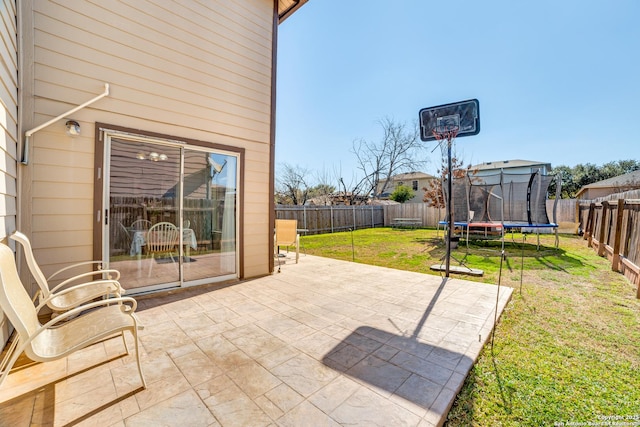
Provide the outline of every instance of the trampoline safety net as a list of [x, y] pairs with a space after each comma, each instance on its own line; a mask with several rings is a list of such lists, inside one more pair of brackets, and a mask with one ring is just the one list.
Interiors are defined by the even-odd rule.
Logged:
[[[454, 222], [478, 223], [501, 222], [512, 224], [534, 225], [550, 224], [546, 208], [547, 193], [549, 185], [555, 177], [551, 175], [543, 175], [538, 171], [527, 174], [499, 173], [488, 175], [469, 174], [461, 178], [454, 178], [452, 188], [452, 205]], [[443, 188], [446, 192], [447, 186], [445, 181]]]

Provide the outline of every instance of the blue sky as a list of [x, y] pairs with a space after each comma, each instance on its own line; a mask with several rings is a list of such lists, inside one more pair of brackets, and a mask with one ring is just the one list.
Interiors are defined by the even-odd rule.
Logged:
[[[355, 139], [378, 141], [383, 133], [377, 121], [386, 117], [413, 126], [422, 108], [475, 98], [480, 101], [480, 135], [455, 139], [456, 148], [466, 164], [512, 159], [550, 162], [552, 166], [591, 163], [601, 165], [610, 161], [640, 158], [640, 0], [471, 1], [383, 0], [311, 0], [279, 26], [277, 99], [276, 168], [285, 162], [315, 171], [340, 172], [347, 182], [357, 173], [351, 147]], [[439, 164], [439, 149], [433, 152], [434, 142], [425, 143], [424, 159], [432, 159], [423, 172], [434, 173]]]

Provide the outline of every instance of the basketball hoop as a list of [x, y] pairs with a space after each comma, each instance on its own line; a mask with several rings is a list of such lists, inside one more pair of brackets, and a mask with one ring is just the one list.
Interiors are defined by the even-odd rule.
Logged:
[[446, 139], [449, 140], [458, 137], [477, 135], [480, 131], [479, 112], [479, 103], [476, 98], [471, 100], [425, 108], [419, 111], [420, 133], [421, 141], [442, 140]]
[[[453, 181], [451, 150], [453, 140], [457, 137], [477, 135], [480, 131], [479, 114], [479, 104], [477, 99], [469, 100], [422, 109], [419, 113], [420, 129], [420, 136], [422, 141], [429, 141], [438, 140], [438, 145], [434, 150], [439, 146], [444, 156], [446, 150], [448, 164], [447, 197], [447, 220], [448, 224], [447, 231], [445, 276], [449, 278], [451, 250], [452, 230], [454, 225], [452, 203], [452, 179]], [[447, 147], [442, 143], [447, 140]]]
[[434, 138], [439, 142], [446, 139], [450, 144], [455, 137], [456, 137], [460, 128], [460, 115], [458, 114], [446, 115], [448, 116], [438, 117], [436, 120], [436, 125], [432, 131]]

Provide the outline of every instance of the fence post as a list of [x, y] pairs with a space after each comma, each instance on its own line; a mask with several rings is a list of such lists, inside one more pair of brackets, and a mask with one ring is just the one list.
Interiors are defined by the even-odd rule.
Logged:
[[614, 238], [614, 242], [612, 264], [612, 270], [617, 272], [621, 271], [620, 266], [620, 249], [621, 241], [623, 216], [624, 212], [624, 206], [625, 202], [624, 199], [618, 199], [617, 209], [616, 230]]
[[374, 216], [374, 212], [373, 205], [370, 205], [371, 219], [371, 228], [375, 228]]
[[588, 240], [588, 247], [592, 247], [592, 243], [594, 224], [593, 226], [594, 221], [595, 209], [595, 203], [591, 202], [589, 206], [589, 209], [587, 218], [587, 222], [585, 228], [585, 234], [584, 238]]
[[580, 205], [577, 199], [570, 199], [574, 201], [574, 223], [577, 222], [581, 225], [578, 226], [581, 227], [583, 231], [585, 229], [584, 224], [582, 224], [580, 213]]
[[[303, 226], [305, 230], [308, 230], [307, 223], [307, 215], [306, 206], [303, 206]], [[305, 235], [307, 234], [305, 231]]]
[[357, 229], [356, 228], [356, 218], [355, 209], [355, 205], [353, 205], [352, 208], [352, 212], [353, 230]]
[[608, 202], [603, 200], [602, 205], [602, 212], [600, 220], [600, 231], [599, 235], [598, 256], [605, 256], [605, 247], [604, 243], [605, 233], [605, 226], [608, 207]]
[[331, 204], [330, 206], [330, 221], [331, 233], [335, 232], [334, 231], [334, 226], [333, 209]]

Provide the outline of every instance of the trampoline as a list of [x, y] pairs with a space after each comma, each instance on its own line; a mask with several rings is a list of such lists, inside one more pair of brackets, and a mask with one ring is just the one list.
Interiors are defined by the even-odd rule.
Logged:
[[[549, 175], [543, 175], [539, 169], [530, 173], [520, 174], [500, 172], [492, 174], [481, 175], [470, 173], [463, 177], [453, 179], [451, 202], [454, 228], [461, 228], [467, 242], [472, 237], [478, 239], [493, 237], [498, 234], [503, 238], [505, 232], [518, 229], [525, 233], [536, 233], [538, 237], [538, 248], [540, 244], [539, 235], [544, 229], [555, 233], [555, 245], [558, 246], [556, 208], [561, 189], [559, 178]], [[549, 220], [546, 203], [549, 185], [554, 179], [558, 180], [556, 188], [556, 198], [554, 202], [552, 215], [553, 221]], [[446, 227], [449, 223], [449, 220], [438, 223]]]
[[[540, 250], [540, 232], [544, 230], [555, 232], [555, 249], [559, 247], [558, 228], [556, 217], [557, 202], [561, 193], [560, 176], [543, 175], [539, 169], [529, 173], [519, 174], [499, 172], [494, 174], [478, 175], [471, 172], [461, 178], [454, 178], [451, 187], [451, 198], [445, 190], [446, 200], [450, 200], [447, 219], [438, 223], [448, 229], [447, 237], [455, 238], [451, 231], [459, 229], [459, 237], [465, 237], [468, 255], [470, 239], [485, 240], [492, 238], [499, 238], [501, 242], [500, 270], [498, 284], [500, 286], [502, 271], [502, 261], [506, 258], [505, 245], [505, 232], [519, 230], [523, 233], [521, 269], [521, 287], [524, 256], [524, 243], [527, 233], [535, 233], [537, 237], [537, 249]], [[466, 256], [461, 260], [457, 260], [460, 265], [452, 267], [447, 263], [444, 269], [442, 263], [430, 266], [432, 270], [466, 274], [481, 275], [483, 271], [467, 267], [464, 263]], [[556, 194], [552, 214], [553, 221], [549, 221], [547, 210], [547, 199], [549, 183], [556, 179]], [[451, 243], [447, 243], [447, 257], [450, 256]], [[442, 185], [443, 190], [449, 188], [448, 182]], [[449, 230], [449, 217], [453, 218]]]

